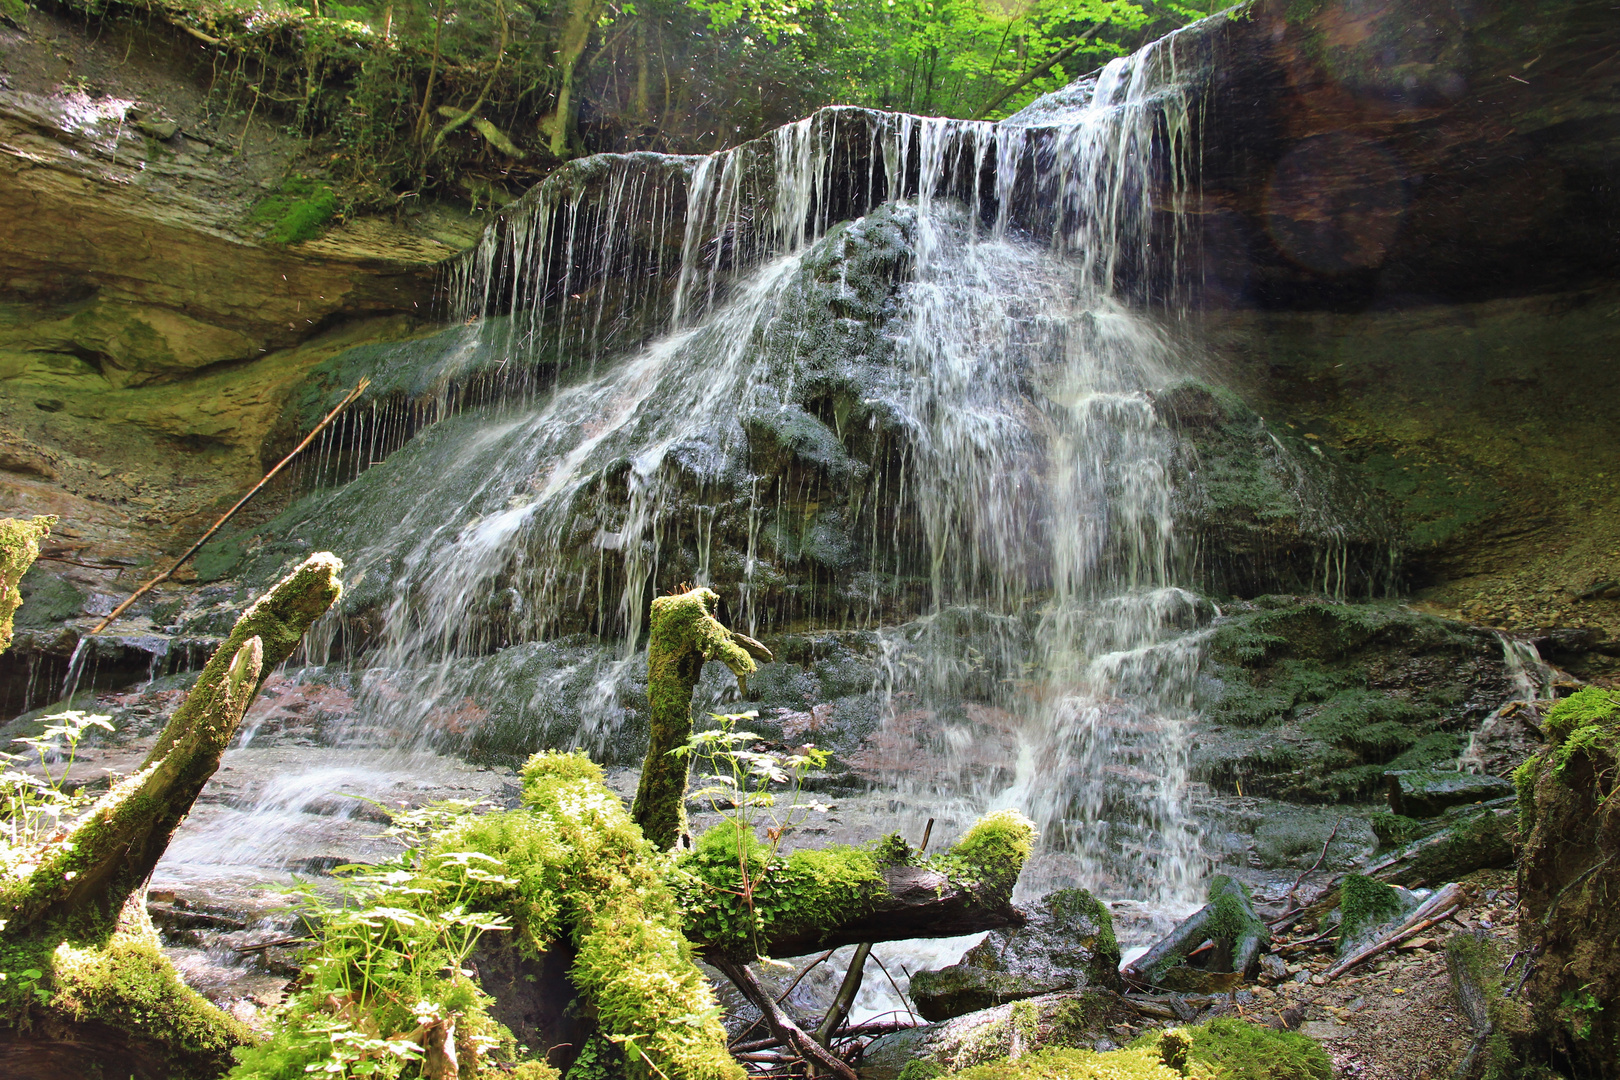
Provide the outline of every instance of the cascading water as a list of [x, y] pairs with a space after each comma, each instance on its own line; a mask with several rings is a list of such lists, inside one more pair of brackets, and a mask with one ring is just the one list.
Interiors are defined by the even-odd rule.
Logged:
[[[649, 597], [682, 581], [719, 587], [750, 630], [826, 625], [869, 628], [879, 659], [860, 767], [904, 802], [903, 813], [963, 825], [988, 807], [1019, 806], [1038, 820], [1046, 845], [1025, 889], [1081, 884], [1169, 913], [1186, 903], [1202, 870], [1196, 835], [1178, 803], [1186, 775], [1186, 728], [1208, 606], [1177, 586], [1184, 558], [1172, 511], [1171, 439], [1152, 398], [1187, 368], [1164, 327], [1180, 282], [1181, 204], [1189, 182], [1192, 90], [1175, 35], [1106, 68], [1083, 103], [994, 124], [834, 109], [707, 159], [636, 155], [595, 158], [565, 169], [510, 211], [449, 274], [453, 321], [416, 379], [439, 397], [415, 438], [352, 484], [306, 499], [302, 519], [348, 562], [349, 599], [317, 632], [310, 656], [364, 643], [354, 714], [340, 740], [415, 753], [492, 690], [538, 711], [567, 692], [572, 730], [537, 725], [539, 745], [603, 746], [621, 723]], [[330, 457], [370, 465], [379, 436], [357, 429]], [[575, 647], [581, 630], [622, 643], [612, 655]], [[537, 662], [546, 673], [518, 687], [501, 672]], [[822, 584], [784, 585], [790, 565], [814, 568]], [[767, 485], [759, 461], [796, 455]], [[261, 812], [285, 815], [290, 779]], [[841, 388], [860, 369], [859, 394]]]

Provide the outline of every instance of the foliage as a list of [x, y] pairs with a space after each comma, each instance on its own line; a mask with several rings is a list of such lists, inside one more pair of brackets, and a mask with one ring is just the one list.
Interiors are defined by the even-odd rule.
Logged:
[[566, 937], [578, 952], [569, 976], [595, 1014], [604, 1037], [623, 1051], [630, 1076], [718, 1080], [741, 1075], [725, 1050], [713, 997], [680, 933], [680, 915], [663, 880], [664, 861], [643, 839], [615, 796], [602, 785], [600, 769], [581, 754], [538, 754], [524, 767], [524, 809], [476, 816], [467, 804], [436, 806], [396, 821], [396, 829], [420, 840], [391, 865], [350, 869], [348, 896], [336, 907], [305, 894], [323, 928], [303, 985], [284, 1011], [278, 1032], [266, 1045], [241, 1052], [235, 1079], [302, 1076], [307, 1071], [336, 1076], [405, 1076], [434, 1026], [453, 1031], [464, 1076], [469, 1063], [512, 1057], [511, 1036], [488, 1016], [489, 1001], [463, 965], [485, 934], [535, 956]]
[[[65, 0], [67, 7], [93, 19], [119, 14], [165, 21], [210, 44], [214, 54], [214, 110], [242, 139], [253, 116], [276, 118], [310, 141], [311, 165], [347, 186], [344, 203], [386, 208], [412, 193], [437, 190], [480, 202], [527, 187], [563, 159], [585, 152], [638, 149], [701, 152], [741, 141], [825, 105], [849, 104], [953, 116], [1002, 116], [1155, 35], [1212, 10], [1174, 3], [1140, 5], [1124, 0], [1043, 0], [1006, 6], [973, 0], [584, 0], [366, 0], [353, 4], [301, 0]], [[333, 207], [298, 196], [297, 220], [276, 232], [303, 237], [330, 218]]]
[[[59, 831], [62, 820], [89, 802], [83, 790], [69, 790], [65, 785], [80, 743], [89, 728], [113, 729], [108, 716], [71, 711], [42, 717], [44, 727], [39, 735], [13, 740], [27, 747], [31, 754], [0, 753], [0, 760], [8, 770], [0, 775], [0, 863], [0, 874], [15, 873], [19, 863], [27, 862], [27, 853]], [[38, 762], [39, 774], [27, 771], [24, 764], [31, 757]], [[51, 767], [61, 761], [61, 771], [53, 775]]]

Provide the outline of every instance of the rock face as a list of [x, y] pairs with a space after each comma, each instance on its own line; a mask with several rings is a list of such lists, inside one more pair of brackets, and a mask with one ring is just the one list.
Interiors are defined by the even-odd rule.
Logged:
[[1441, 770], [1397, 770], [1384, 774], [1388, 784], [1389, 805], [1393, 813], [1416, 818], [1432, 817], [1451, 807], [1487, 801], [1512, 794], [1512, 785], [1500, 777]]
[[1014, 1001], [1059, 992], [1099, 988], [1118, 991], [1122, 986], [1118, 970], [1120, 951], [1114, 937], [1111, 916], [1104, 905], [1084, 889], [1066, 889], [1044, 896], [1021, 927], [991, 931], [982, 942], [966, 952], [958, 963], [939, 970], [915, 972], [910, 979], [910, 995], [919, 1015], [930, 1021], [939, 1021]]

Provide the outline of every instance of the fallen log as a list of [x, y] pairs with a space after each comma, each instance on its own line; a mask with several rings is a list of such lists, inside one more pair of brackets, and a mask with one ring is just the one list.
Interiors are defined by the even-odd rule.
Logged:
[[19, 875], [0, 875], [0, 944], [18, 971], [35, 969], [34, 997], [0, 1024], [0, 1074], [54, 1079], [108, 1072], [144, 1080], [199, 1080], [218, 1076], [231, 1066], [231, 1049], [252, 1039], [249, 1030], [183, 985], [162, 952], [144, 904], [145, 882], [220, 759], [267, 674], [294, 650], [307, 626], [338, 597], [340, 561], [325, 553], [313, 556], [245, 612], [169, 722], [140, 771], [115, 784], [63, 836], [41, 843]]
[[1462, 886], [1452, 882], [1439, 890], [1409, 915], [1401, 924], [1378, 940], [1358, 950], [1321, 974], [1324, 981], [1330, 981], [1405, 940], [1452, 917], [1466, 899], [1466, 893]]

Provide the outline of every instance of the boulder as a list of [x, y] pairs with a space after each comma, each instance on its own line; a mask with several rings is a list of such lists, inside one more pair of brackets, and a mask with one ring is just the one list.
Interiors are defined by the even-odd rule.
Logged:
[[1514, 794], [1512, 784], [1497, 776], [1445, 770], [1396, 770], [1384, 774], [1387, 784], [1387, 797], [1392, 812], [1412, 818], [1433, 817], [1454, 806], [1484, 802]]
[[876, 1040], [865, 1051], [860, 1074], [867, 1080], [895, 1080], [908, 1063], [918, 1061], [945, 1073], [1042, 1048], [1062, 1047], [1107, 1050], [1115, 1047], [1108, 1030], [1111, 1025], [1139, 1021], [1138, 1013], [1119, 995], [1105, 990], [1052, 994], [1001, 1005], [937, 1023], [903, 1030]]
[[991, 931], [982, 942], [966, 952], [958, 963], [939, 970], [919, 971], [912, 976], [909, 993], [920, 1016], [938, 1022], [1005, 1003], [1058, 992], [1098, 988], [1118, 990], [1122, 985], [1118, 969], [1120, 954], [1107, 907], [1083, 888], [1056, 891], [1044, 897], [1023, 926]]

